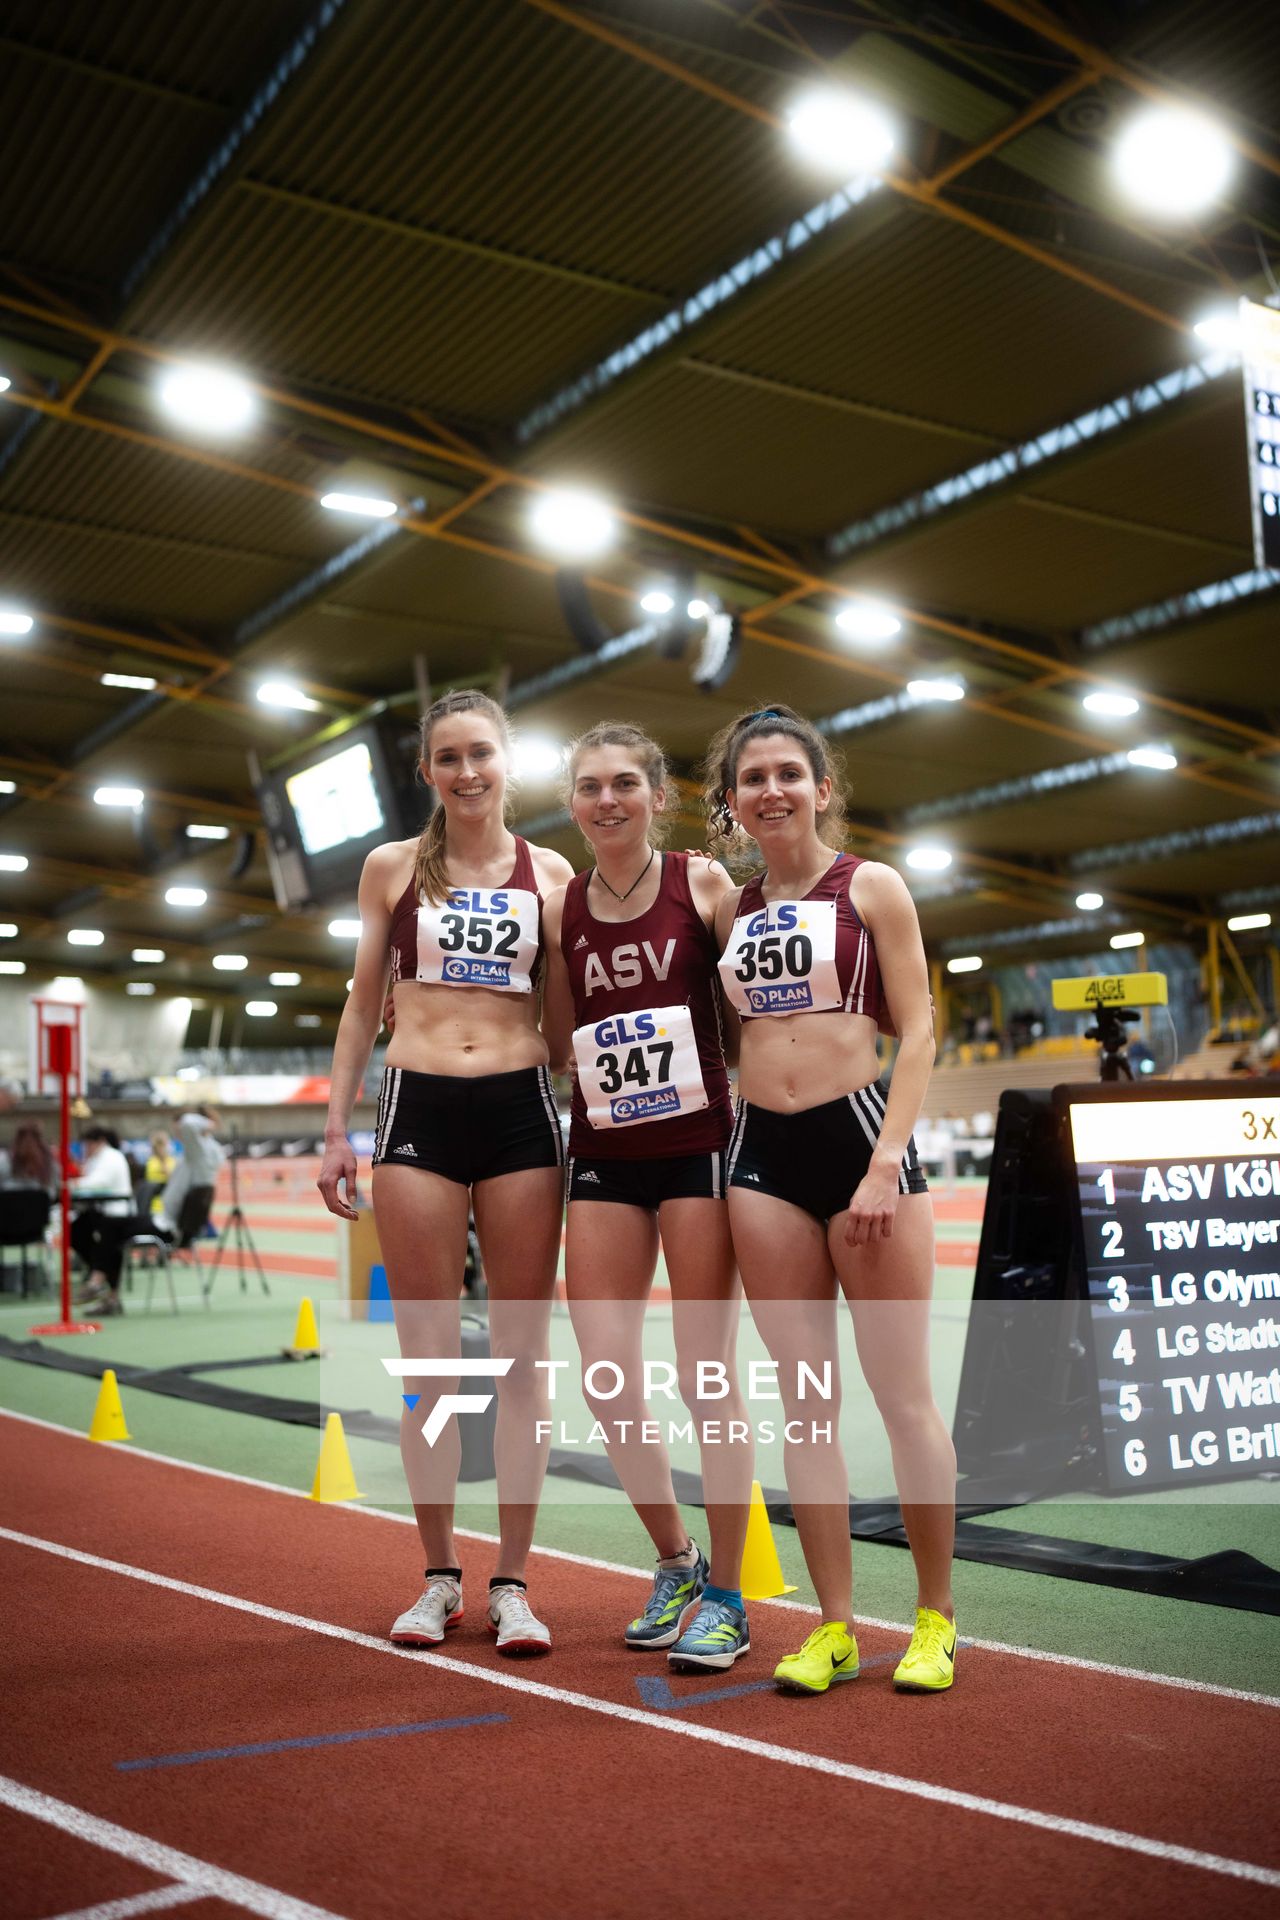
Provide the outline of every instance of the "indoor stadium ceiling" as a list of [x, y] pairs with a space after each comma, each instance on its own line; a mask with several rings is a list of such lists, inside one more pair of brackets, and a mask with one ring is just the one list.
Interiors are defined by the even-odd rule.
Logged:
[[[29, 966], [68, 965], [67, 927], [100, 926], [107, 937], [74, 970], [125, 982], [135, 945], [164, 944], [167, 979], [216, 992], [209, 956], [233, 937], [259, 979], [274, 965], [302, 972], [298, 1005], [336, 1008], [347, 968], [320, 914], [276, 912], [249, 769], [378, 700], [475, 680], [509, 690], [522, 728], [559, 740], [609, 714], [649, 726], [690, 773], [711, 731], [740, 706], [783, 698], [826, 721], [848, 764], [856, 850], [899, 861], [922, 838], [952, 850], [949, 871], [912, 879], [934, 956], [999, 941], [1002, 953], [1079, 950], [1100, 941], [1075, 894], [1100, 890], [1115, 923], [1195, 939], [1208, 920], [1280, 885], [1278, 574], [1254, 573], [1239, 364], [1191, 331], [1209, 307], [1274, 293], [1280, 273], [1280, 20], [1272, 0], [1160, 5], [1154, 0], [975, 0], [922, 7], [904, 0], [564, 0], [8, 0], [3, 14], [0, 221], [0, 602], [34, 615], [31, 633], [0, 640], [0, 849], [30, 863], [0, 876], [0, 910]], [[597, 628], [621, 636], [643, 625], [637, 597], [660, 576], [740, 617], [742, 653], [727, 685], [701, 692], [683, 660], [640, 645], [603, 667], [570, 631], [552, 562], [529, 535], [529, 509], [553, 483], [601, 491], [620, 513], [619, 539], [585, 581]], [[1149, 101], [1201, 104], [1231, 131], [1235, 177], [1201, 221], [1154, 223], [1119, 199], [1110, 150], [1128, 115]], [[814, 80], [855, 87], [893, 115], [900, 137], [887, 174], [846, 189], [804, 166], [785, 135], [791, 103]], [[258, 418], [237, 438], [201, 438], [160, 409], [156, 382], [177, 361], [214, 358], [258, 388]], [[871, 595], [903, 622], [887, 645], [847, 638], [833, 616]], [[386, 494], [401, 512], [376, 526], [320, 509], [332, 489]], [[521, 818], [573, 857], [552, 789], [528, 781]], [[265, 678], [293, 679], [318, 705], [309, 715], [261, 705]], [[1105, 686], [1135, 691], [1138, 715], [1101, 721], [1080, 699]], [[911, 703], [908, 681], [958, 679], [963, 701]], [[1171, 772], [1130, 767], [1124, 751], [1157, 742], [1177, 755]], [[141, 787], [140, 813], [94, 805], [101, 784]], [[206, 907], [184, 915], [163, 903], [175, 881], [205, 888]], [[521, 683], [572, 661], [581, 671], [531, 700]], [[103, 686], [103, 673], [154, 677], [153, 691]], [[190, 841], [191, 822], [230, 827], [227, 841]], [[677, 840], [701, 838], [688, 789]]]

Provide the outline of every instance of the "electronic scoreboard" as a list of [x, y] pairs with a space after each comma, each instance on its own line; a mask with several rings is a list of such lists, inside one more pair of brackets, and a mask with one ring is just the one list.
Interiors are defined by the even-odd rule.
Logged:
[[1106, 1482], [1116, 1492], [1280, 1472], [1280, 1088], [1274, 1083], [1211, 1082], [1143, 1088], [1117, 1098], [1112, 1088], [1057, 1089], [1054, 1098], [1070, 1145]]
[[[1005, 1092], [1001, 1100], [953, 1431], [960, 1468], [972, 1487], [1018, 1485], [1022, 1497], [1087, 1486], [1122, 1494], [1264, 1476], [1280, 1479], [1280, 1080], [1131, 1083], [1112, 1079], [1089, 1085]], [[1123, 1008], [1164, 1001], [1160, 976], [1054, 983], [1055, 1001], [1097, 1011], [1104, 1072]]]

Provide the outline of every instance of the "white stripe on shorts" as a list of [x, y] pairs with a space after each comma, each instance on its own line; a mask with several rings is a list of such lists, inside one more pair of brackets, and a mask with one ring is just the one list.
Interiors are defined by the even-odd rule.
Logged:
[[389, 1082], [387, 1107], [384, 1118], [381, 1138], [377, 1144], [376, 1158], [381, 1159], [391, 1136], [400, 1091], [403, 1069], [388, 1069]]
[[542, 1065], [537, 1068], [538, 1084], [548, 1115], [554, 1136], [557, 1166], [564, 1166], [565, 1162], [564, 1140], [555, 1099], [549, 1066]]
[[716, 1200], [723, 1198], [723, 1192], [720, 1175], [721, 1156], [718, 1152], [713, 1151], [710, 1156], [711, 1162], [711, 1197]]
[[727, 1177], [731, 1181], [740, 1150], [749, 1106], [740, 1098], [729, 1145], [726, 1170]]

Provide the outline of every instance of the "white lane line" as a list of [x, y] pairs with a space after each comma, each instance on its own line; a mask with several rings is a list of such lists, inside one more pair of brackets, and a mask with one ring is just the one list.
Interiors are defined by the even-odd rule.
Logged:
[[[1272, 1708], [1280, 1708], [1280, 1696], [1183, 1677], [1162, 1674], [993, 1640], [974, 1638], [964, 1634], [965, 1647], [1120, 1679]], [[128, 1445], [127, 1456], [288, 1497], [310, 1501], [310, 1495], [302, 1490]], [[544, 1558], [651, 1582], [653, 1568], [639, 1568], [535, 1544], [531, 1551]], [[0, 1416], [62, 1434], [89, 1444], [84, 1432], [38, 1417], [0, 1407]], [[407, 1526], [416, 1526], [413, 1515], [352, 1502], [342, 1510]], [[817, 1610], [813, 1604], [780, 1598], [751, 1602], [753, 1607], [764, 1605], [813, 1616]], [[897, 1633], [909, 1633], [903, 1622], [858, 1613], [854, 1623]], [[455, 1527], [457, 1536], [497, 1546], [498, 1535]]]
[[180, 1594], [387, 1655], [407, 1659], [509, 1691], [579, 1709], [674, 1736], [695, 1739], [728, 1750], [1036, 1829], [1053, 1835], [1089, 1841], [1175, 1865], [1188, 1866], [1280, 1890], [1280, 1871], [1116, 1829], [1057, 1815], [715, 1729], [472, 1664], [458, 1658], [405, 1647], [354, 1630], [150, 1572], [0, 1526], [0, 1539]]
[[[0, 1774], [0, 1804], [42, 1821], [67, 1834], [183, 1883], [192, 1890], [192, 1897], [213, 1897], [261, 1916], [261, 1920], [339, 1920], [338, 1916], [322, 1908], [168, 1846]], [[88, 1909], [92, 1914], [116, 1909], [116, 1902], [108, 1908]]]
[[161, 1911], [208, 1897], [203, 1888], [186, 1883], [159, 1888], [133, 1896], [101, 1903], [54, 1916], [52, 1920], [133, 1920], [134, 1916]]

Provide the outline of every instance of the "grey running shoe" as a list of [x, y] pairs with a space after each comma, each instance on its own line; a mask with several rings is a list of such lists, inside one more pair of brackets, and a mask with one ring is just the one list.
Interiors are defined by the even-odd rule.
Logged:
[[464, 1616], [461, 1583], [450, 1577], [439, 1577], [430, 1580], [418, 1601], [394, 1621], [389, 1637], [396, 1643], [413, 1646], [436, 1646], [443, 1641], [446, 1631], [460, 1624]]
[[533, 1614], [523, 1588], [513, 1586], [500, 1586], [490, 1590], [488, 1615], [489, 1630], [496, 1636], [495, 1645], [497, 1652], [511, 1656], [544, 1654], [551, 1650], [551, 1634], [549, 1628]]
[[746, 1613], [727, 1602], [703, 1596], [696, 1615], [667, 1654], [672, 1671], [727, 1670], [751, 1648]]
[[709, 1565], [701, 1549], [696, 1549], [696, 1559], [692, 1567], [684, 1568], [668, 1567], [659, 1562], [654, 1574], [652, 1590], [641, 1614], [628, 1625], [624, 1637], [627, 1645], [634, 1648], [661, 1649], [669, 1647], [679, 1638], [683, 1614], [700, 1596], [709, 1578]]

